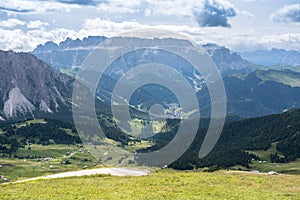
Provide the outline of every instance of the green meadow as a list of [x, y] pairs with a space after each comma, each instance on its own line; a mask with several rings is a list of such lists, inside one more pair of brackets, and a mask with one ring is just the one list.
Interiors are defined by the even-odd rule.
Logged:
[[143, 199], [172, 199], [176, 199], [180, 200], [185, 199], [276, 199], [280, 200], [285, 199], [300, 199], [300, 176], [294, 175], [270, 175], [228, 171], [222, 171], [210, 173], [206, 172], [188, 171], [160, 170], [161, 171], [151, 173], [150, 175], [141, 177], [115, 177], [103, 175], [57, 179], [29, 181], [22, 183], [12, 183], [0, 185], [0, 199], [48, 199]]

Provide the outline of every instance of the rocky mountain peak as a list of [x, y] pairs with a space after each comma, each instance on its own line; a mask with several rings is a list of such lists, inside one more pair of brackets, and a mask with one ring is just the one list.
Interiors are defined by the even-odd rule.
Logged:
[[229, 71], [232, 70], [239, 70], [243, 69], [247, 71], [250, 70], [253, 66], [253, 64], [252, 64], [247, 61], [243, 59], [242, 59], [240, 55], [234, 52], [232, 52], [227, 48], [213, 43], [203, 44], [202, 46], [212, 58], [215, 63], [219, 69], [223, 72]]
[[[43, 46], [38, 46], [32, 53], [40, 59], [44, 61], [54, 68], [56, 69], [80, 67], [86, 56], [97, 46], [107, 38], [103, 36], [90, 36], [81, 40], [79, 39], [73, 40], [69, 38], [62, 42], [56, 47], [52, 43], [47, 43]], [[212, 58], [219, 69], [223, 74], [229, 74], [237, 70], [251, 71], [254, 65], [243, 59], [236, 53], [232, 52], [228, 49], [213, 43], [209, 43], [202, 46], [208, 53]], [[181, 44], [185, 45], [187, 41], [169, 38], [164, 39], [164, 43], [171, 44]], [[139, 45], [142, 39], [136, 38], [137, 45], [138, 43]], [[114, 43], [114, 38], [112, 38], [111, 42]], [[119, 38], [117, 41], [120, 42]]]
[[0, 112], [1, 119], [8, 119], [28, 115], [33, 117], [35, 113], [42, 112], [50, 113], [59, 111], [61, 104], [66, 104], [64, 96], [70, 96], [71, 92], [71, 79], [59, 74], [46, 64], [32, 55], [27, 53], [16, 53], [12, 51], [0, 51]]

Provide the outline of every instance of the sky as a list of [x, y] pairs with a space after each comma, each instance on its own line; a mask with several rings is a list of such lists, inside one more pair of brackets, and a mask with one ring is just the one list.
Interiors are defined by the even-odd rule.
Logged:
[[180, 0], [67, 0], [0, 0], [0, 49], [4, 50], [25, 51], [31, 51], [38, 45], [50, 41], [58, 43], [69, 37], [73, 39], [81, 39], [91, 35], [113, 37], [129, 30], [140, 28], [159, 28], [169, 30], [186, 35], [199, 44], [212, 42], [238, 52], [277, 48], [300, 51], [300, 0], [294, 0]]

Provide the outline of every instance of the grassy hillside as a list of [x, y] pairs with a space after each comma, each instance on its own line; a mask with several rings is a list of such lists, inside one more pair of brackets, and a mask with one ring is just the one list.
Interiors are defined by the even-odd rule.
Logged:
[[262, 71], [256, 71], [256, 74], [261, 80], [266, 81], [272, 81], [285, 84], [285, 85], [289, 85], [292, 87], [300, 87], [300, 73], [295, 71], [289, 70], [269, 70], [265, 71], [261, 70]]
[[[241, 165], [248, 168], [251, 165], [252, 159], [264, 161], [263, 160], [271, 161], [271, 154], [276, 154], [281, 160], [277, 162], [274, 158], [271, 162], [277, 163], [275, 162], [287, 163], [295, 160], [300, 157], [299, 144], [300, 146], [300, 110], [298, 109], [276, 115], [271, 115], [257, 118], [247, 119], [226, 124], [216, 145], [212, 151], [205, 158], [201, 159], [198, 158], [198, 153], [207, 130], [205, 129], [199, 129], [197, 136], [188, 150], [176, 161], [169, 166], [176, 169], [191, 169], [218, 165], [226, 168], [237, 165]], [[166, 144], [166, 141], [173, 139], [174, 133], [162, 134], [156, 136], [157, 144], [147, 149], [155, 150]], [[300, 173], [297, 169], [294, 173]]]
[[179, 172], [171, 170], [165, 170], [143, 177], [122, 177], [100, 176], [83, 177], [34, 181], [15, 184], [0, 185], [0, 199], [90, 199], [173, 199], [249, 199], [300, 199], [300, 176], [288, 175], [280, 175], [276, 176], [256, 174], [227, 172], [225, 171], [211, 173], [199, 172]]
[[297, 159], [297, 160], [287, 163], [276, 163], [264, 162], [262, 163], [258, 161], [253, 161], [250, 166], [251, 169], [253, 170], [257, 170], [261, 172], [264, 172], [275, 171], [279, 173], [292, 174], [300, 174], [300, 159]]
[[[225, 77], [223, 81], [225, 86], [227, 99], [227, 106], [228, 114], [233, 114], [248, 118], [249, 117], [254, 117], [280, 113], [285, 110], [295, 108], [299, 108], [300, 104], [299, 100], [300, 98], [300, 73], [292, 70], [258, 70], [247, 74], [242, 74]], [[200, 97], [204, 106], [211, 96], [205, 94], [205, 90], [199, 92]]]
[[[46, 146], [34, 144], [31, 150], [24, 148], [17, 149], [16, 156], [24, 158], [22, 159], [11, 157], [0, 156], [0, 174], [7, 178], [10, 182], [12, 181], [34, 177], [61, 172], [72, 171], [81, 169], [85, 166], [88, 168], [98, 167], [102, 167], [103, 165], [97, 161], [92, 155], [82, 148], [78, 147], [74, 145], [52, 145]], [[45, 160], [45, 158], [50, 158], [50, 160]]]

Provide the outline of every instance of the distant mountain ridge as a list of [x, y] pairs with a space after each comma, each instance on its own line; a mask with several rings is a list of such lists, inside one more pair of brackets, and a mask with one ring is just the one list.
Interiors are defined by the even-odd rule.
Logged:
[[[103, 36], [90, 36], [81, 40], [79, 39], [73, 40], [69, 38], [62, 42], [58, 45], [52, 42], [48, 42], [43, 45], [39, 45], [31, 53], [47, 63], [51, 66], [56, 69], [67, 69], [79, 67], [82, 63], [90, 51], [102, 42], [106, 40], [107, 38]], [[256, 65], [254, 65], [243, 59], [236, 53], [232, 52], [228, 49], [224, 47], [219, 46], [215, 44], [210, 43], [201, 46], [206, 50], [222, 73], [229, 74], [235, 72], [239, 70], [250, 71]]]
[[249, 52], [241, 52], [240, 54], [242, 58], [247, 60], [255, 64], [258, 64], [266, 66], [284, 65], [299, 66], [300, 66], [300, 52], [298, 51], [289, 51], [282, 49], [273, 49], [271, 50], [260, 50]]
[[210, 43], [202, 45], [202, 46], [207, 52], [211, 57], [223, 75], [226, 75], [237, 72], [249, 72], [254, 70], [259, 67], [255, 65], [242, 58], [239, 54], [235, 52], [231, 52], [228, 48], [211, 43]]
[[[299, 72], [283, 70], [257, 70], [262, 67], [255, 65], [241, 58], [242, 57], [226, 48], [210, 43], [202, 46], [212, 58], [221, 72], [223, 73], [228, 105], [228, 115], [238, 115], [244, 117], [253, 117], [271, 114], [280, 113], [286, 110], [300, 107]], [[179, 59], [173, 56], [162, 53], [157, 57], [154, 51], [138, 51], [130, 53], [127, 58], [119, 59], [113, 64], [108, 71], [108, 75], [101, 84], [105, 87], [98, 90], [98, 96], [109, 105], [110, 101], [110, 96], [115, 85], [119, 77], [134, 66], [141, 64], [151, 62], [154, 56], [157, 61], [162, 60], [164, 65], [175, 65], [175, 68], [188, 79], [198, 93], [201, 111], [205, 116], [209, 116], [210, 110], [210, 97], [208, 93], [205, 89], [205, 85], [203, 79], [196, 77], [194, 73]], [[64, 68], [79, 67], [87, 54], [98, 44], [106, 40], [105, 37], [92, 36], [81, 40], [76, 40], [68, 39], [58, 45], [50, 42], [40, 46], [31, 53], [44, 58], [45, 62], [52, 63], [54, 68], [59, 68], [65, 63]], [[171, 103], [170, 96], [162, 90], [150, 86], [141, 92], [137, 92], [131, 103], [135, 106], [149, 107], [153, 103], [162, 100], [167, 103]], [[166, 57], [170, 59], [161, 59]]]
[[68, 38], [64, 41], [59, 43], [59, 45], [51, 41], [47, 42], [43, 45], [38, 45], [36, 49], [31, 53], [48, 64], [55, 69], [68, 69], [80, 67], [80, 66], [88, 54], [98, 45], [106, 39], [106, 37], [90, 36], [82, 40], [78, 39], [74, 40]]

